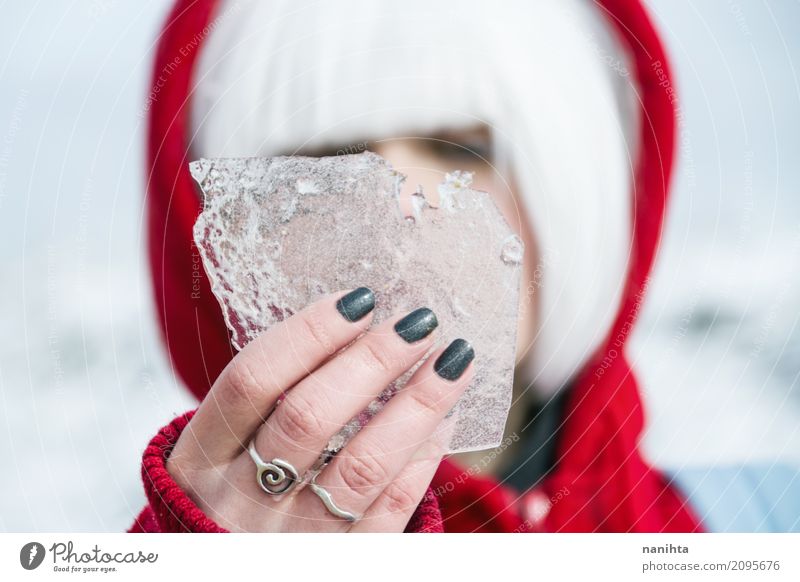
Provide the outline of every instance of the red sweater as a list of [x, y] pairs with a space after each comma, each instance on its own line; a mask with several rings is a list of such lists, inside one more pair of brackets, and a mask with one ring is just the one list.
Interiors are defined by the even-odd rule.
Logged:
[[[645, 420], [636, 379], [625, 358], [623, 349], [638, 313], [660, 237], [673, 160], [676, 100], [667, 57], [648, 15], [639, 0], [595, 0], [632, 59], [642, 120], [633, 186], [632, 235], [629, 272], [621, 307], [606, 342], [575, 380], [568, 395], [557, 443], [555, 467], [538, 487], [520, 496], [491, 478], [473, 475], [445, 460], [408, 527], [406, 531], [643, 531], [699, 531], [700, 523], [668, 480], [644, 461], [638, 447]], [[158, 318], [173, 365], [192, 392], [201, 400], [234, 353], [220, 309], [200, 268], [192, 241], [192, 226], [200, 210], [200, 200], [189, 173], [189, 103], [194, 85], [193, 70], [215, 10], [215, 0], [177, 0], [158, 42], [149, 112], [148, 176], [148, 240]], [[142, 472], [148, 503], [129, 531], [142, 532], [223, 532], [222, 528], [206, 517], [168, 475], [164, 464], [191, 412], [164, 426], [145, 449]]]

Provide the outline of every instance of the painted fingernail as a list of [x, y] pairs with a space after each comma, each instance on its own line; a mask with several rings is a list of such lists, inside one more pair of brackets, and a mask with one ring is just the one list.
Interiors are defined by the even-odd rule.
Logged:
[[408, 343], [413, 343], [426, 337], [439, 325], [434, 312], [427, 308], [420, 308], [405, 316], [395, 324], [394, 329], [400, 336], [404, 340]]
[[359, 287], [340, 298], [336, 304], [336, 308], [341, 315], [349, 322], [354, 322], [361, 319], [374, 309], [375, 305], [375, 297], [373, 291], [366, 287]]
[[474, 350], [470, 344], [464, 339], [456, 339], [447, 347], [437, 359], [434, 364], [434, 371], [441, 377], [447, 380], [456, 380], [461, 376], [475, 356]]

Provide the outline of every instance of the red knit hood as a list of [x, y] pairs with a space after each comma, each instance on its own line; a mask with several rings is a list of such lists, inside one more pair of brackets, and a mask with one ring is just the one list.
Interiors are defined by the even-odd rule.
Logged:
[[[549, 510], [539, 526], [549, 530], [682, 531], [698, 529], [697, 523], [672, 488], [642, 460], [637, 445], [645, 423], [640, 393], [622, 351], [639, 311], [660, 238], [673, 160], [675, 124], [675, 100], [667, 58], [649, 17], [638, 0], [596, 0], [630, 55], [638, 84], [637, 98], [641, 107], [641, 126], [633, 189], [632, 236], [628, 276], [620, 310], [604, 347], [593, 357], [573, 384], [559, 441], [557, 467], [537, 493], [551, 499]], [[215, 0], [178, 0], [164, 27], [158, 44], [149, 109], [147, 205], [149, 254], [159, 321], [174, 370], [200, 400], [234, 354], [219, 304], [212, 293], [192, 237], [192, 227], [201, 209], [201, 201], [187, 167], [191, 156], [190, 131], [190, 103], [194, 87], [193, 72], [204, 40], [209, 36]], [[453, 529], [508, 529], [522, 519], [514, 509], [515, 500], [491, 495], [501, 486], [486, 480], [474, 480], [441, 502]], [[482, 519], [469, 509], [470, 505], [491, 497], [496, 508]], [[551, 503], [556, 491], [569, 491], [558, 503]]]

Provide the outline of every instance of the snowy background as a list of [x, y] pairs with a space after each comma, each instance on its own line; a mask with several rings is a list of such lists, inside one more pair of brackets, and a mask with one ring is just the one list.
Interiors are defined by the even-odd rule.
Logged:
[[[144, 104], [153, 45], [167, 2], [59, 1], [5, 3], [0, 26], [0, 256], [4, 266], [0, 300], [0, 531], [122, 530], [144, 504], [137, 461], [149, 437], [172, 416], [193, 406], [167, 366], [155, 328], [143, 253], [142, 226]], [[673, 470], [751, 462], [800, 464], [800, 329], [800, 82], [794, 63], [800, 56], [800, 4], [794, 3], [649, 1], [674, 60], [684, 116], [680, 138], [679, 170], [663, 249], [631, 352], [644, 382], [651, 423], [644, 443], [648, 455], [655, 464]]]

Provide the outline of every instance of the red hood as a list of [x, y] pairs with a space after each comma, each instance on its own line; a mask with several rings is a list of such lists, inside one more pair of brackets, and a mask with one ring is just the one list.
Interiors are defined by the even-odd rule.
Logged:
[[[605, 346], [591, 360], [573, 386], [559, 442], [559, 460], [556, 471], [548, 479], [545, 490], [554, 492], [566, 486], [570, 494], [549, 510], [546, 526], [554, 530], [695, 530], [698, 524], [659, 473], [651, 470], [641, 458], [637, 447], [644, 421], [641, 397], [622, 352], [639, 310], [661, 234], [674, 151], [675, 103], [667, 57], [647, 14], [638, 0], [597, 0], [598, 8], [605, 13], [633, 60], [641, 109], [640, 147], [633, 190], [633, 226], [628, 279], [621, 306]], [[190, 160], [190, 102], [194, 85], [192, 74], [215, 7], [215, 0], [178, 0], [164, 27], [157, 49], [149, 113], [147, 206], [149, 252], [158, 317], [174, 370], [199, 399], [203, 397], [234, 353], [219, 305], [212, 293], [192, 238], [192, 227], [202, 205], [187, 165]], [[446, 507], [455, 521], [463, 506]]]

